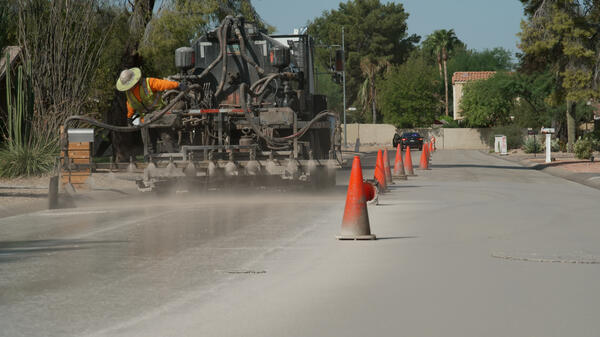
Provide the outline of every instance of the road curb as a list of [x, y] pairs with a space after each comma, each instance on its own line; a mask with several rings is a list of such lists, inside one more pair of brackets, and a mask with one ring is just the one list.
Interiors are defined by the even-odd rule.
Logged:
[[507, 157], [495, 156], [482, 150], [481, 152], [491, 157], [517, 164], [530, 169], [543, 172], [553, 176], [561, 178], [587, 186], [596, 189], [600, 189], [600, 174], [594, 173], [574, 173], [554, 166], [552, 163], [546, 164], [535, 163], [528, 160], [512, 160]]

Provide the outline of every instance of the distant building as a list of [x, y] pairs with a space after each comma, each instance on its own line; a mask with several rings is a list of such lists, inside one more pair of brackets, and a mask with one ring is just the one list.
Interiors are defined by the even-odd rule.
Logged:
[[462, 99], [463, 95], [463, 88], [466, 83], [479, 80], [483, 80], [488, 79], [497, 73], [494, 71], [480, 71], [476, 72], [455, 72], [452, 77], [453, 93], [453, 120], [462, 120], [463, 118], [460, 113], [463, 111], [460, 108], [460, 103]]

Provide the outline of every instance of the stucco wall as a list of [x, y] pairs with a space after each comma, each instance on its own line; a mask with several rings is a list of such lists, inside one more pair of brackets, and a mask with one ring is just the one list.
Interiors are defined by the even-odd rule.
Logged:
[[461, 128], [445, 128], [444, 131], [444, 136], [442, 142], [442, 148], [447, 149], [488, 149], [489, 147], [487, 143], [488, 137], [491, 131], [490, 129]]
[[[391, 145], [396, 129], [394, 125], [384, 124], [347, 124], [347, 133], [348, 131], [347, 141], [349, 146], [354, 146], [357, 138], [360, 138], [360, 144], [371, 145]], [[342, 143], [344, 138], [342, 137]], [[342, 129], [343, 131], [343, 124]]]
[[[487, 140], [491, 131], [487, 129], [461, 128], [420, 128], [418, 129], [398, 129], [397, 132], [400, 133], [411, 131], [419, 132], [424, 138], [429, 139], [433, 136], [436, 138], [436, 146], [441, 149], [489, 149]], [[347, 124], [348, 136], [348, 146], [352, 148], [356, 143], [356, 139], [360, 137], [360, 145], [374, 145], [391, 146], [394, 134], [397, 130], [393, 125], [383, 124]]]
[[458, 82], [453, 85], [453, 119], [456, 120], [461, 120], [464, 118], [461, 114], [462, 110], [460, 108], [460, 103], [462, 99], [463, 95], [463, 89], [464, 83]]

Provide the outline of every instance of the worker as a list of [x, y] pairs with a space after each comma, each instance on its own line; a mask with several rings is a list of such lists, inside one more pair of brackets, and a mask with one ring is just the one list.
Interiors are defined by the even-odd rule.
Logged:
[[[130, 124], [137, 125], [142, 121], [145, 115], [152, 112], [163, 108], [165, 104], [161, 96], [160, 92], [176, 89], [183, 91], [187, 89], [187, 84], [168, 80], [163, 80], [155, 78], [142, 78], [141, 70], [138, 68], [130, 68], [122, 71], [117, 81], [116, 86], [117, 90], [125, 92], [127, 99], [127, 117]], [[150, 141], [148, 128], [142, 128], [141, 133], [144, 144], [144, 155], [147, 159], [152, 150], [152, 142]]]

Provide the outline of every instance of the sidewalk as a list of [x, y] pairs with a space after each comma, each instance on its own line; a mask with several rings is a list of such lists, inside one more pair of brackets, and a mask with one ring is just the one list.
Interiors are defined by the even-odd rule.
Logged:
[[596, 159], [594, 162], [587, 160], [582, 160], [575, 158], [573, 153], [555, 152], [552, 153], [553, 162], [549, 163], [545, 163], [545, 154], [527, 154], [519, 150], [510, 152], [505, 157], [495, 153], [482, 152], [494, 157], [500, 158], [512, 162], [516, 162], [523, 166], [537, 170], [594, 188], [600, 189], [600, 160], [600, 156], [597, 152], [594, 154]]

